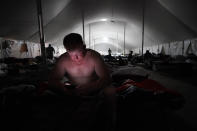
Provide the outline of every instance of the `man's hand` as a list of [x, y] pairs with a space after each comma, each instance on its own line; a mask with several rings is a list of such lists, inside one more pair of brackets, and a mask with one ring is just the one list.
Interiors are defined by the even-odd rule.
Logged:
[[87, 84], [83, 84], [85, 85], [80, 85], [75, 88], [75, 91], [76, 95], [81, 96], [87, 96], [91, 94], [91, 87]]

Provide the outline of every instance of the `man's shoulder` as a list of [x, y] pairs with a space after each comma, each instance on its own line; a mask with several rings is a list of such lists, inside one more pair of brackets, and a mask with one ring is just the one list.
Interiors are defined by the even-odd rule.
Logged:
[[94, 61], [100, 59], [102, 59], [102, 57], [100, 53], [92, 49], [87, 49], [87, 51], [89, 55]]
[[89, 49], [88, 47], [87, 52], [89, 53], [93, 56], [100, 56], [100, 53], [92, 49]]
[[62, 54], [61, 54], [58, 59], [59, 62], [63, 62], [67, 60], [68, 58], [68, 53], [66, 52]]
[[67, 58], [68, 57], [68, 53], [66, 52], [62, 54], [61, 54], [59, 58]]
[[50, 47], [50, 49], [54, 50], [54, 47]]

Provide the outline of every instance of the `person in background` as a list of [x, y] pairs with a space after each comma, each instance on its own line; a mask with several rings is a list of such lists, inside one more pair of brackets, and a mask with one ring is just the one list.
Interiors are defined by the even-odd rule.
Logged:
[[144, 55], [144, 60], [148, 60], [152, 58], [152, 54], [148, 51], [150, 50], [146, 50], [146, 53]]
[[144, 64], [147, 66], [145, 67], [152, 68], [152, 61], [153, 55], [148, 51], [150, 50], [146, 50], [146, 53], [144, 55]]
[[111, 56], [111, 52], [112, 52], [110, 48], [108, 50], [108, 55]]
[[54, 56], [55, 50], [51, 45], [50, 43], [49, 45], [46, 49], [46, 57], [51, 60], [53, 60]]
[[128, 56], [128, 62], [132, 63], [132, 60], [131, 62], [133, 55], [133, 51], [130, 51], [129, 55]]
[[109, 62], [112, 62], [112, 55], [111, 54], [112, 52], [110, 48], [108, 49], [108, 53], [107, 57]]

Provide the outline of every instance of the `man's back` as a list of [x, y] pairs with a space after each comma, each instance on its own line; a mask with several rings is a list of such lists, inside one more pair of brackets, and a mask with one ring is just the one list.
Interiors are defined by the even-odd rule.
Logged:
[[46, 48], [46, 54], [48, 59], [53, 59], [53, 56], [55, 51], [53, 47], [51, 46], [50, 46]]
[[54, 48], [52, 47], [48, 47], [46, 48], [47, 52], [52, 53], [54, 52]]

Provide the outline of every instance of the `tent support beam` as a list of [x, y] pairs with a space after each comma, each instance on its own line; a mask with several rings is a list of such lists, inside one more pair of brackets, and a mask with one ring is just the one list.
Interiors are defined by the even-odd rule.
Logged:
[[144, 21], [145, 17], [144, 19], [145, 15], [145, 0], [141, 1], [143, 2], [142, 5], [143, 3], [142, 8], [142, 53], [141, 51], [142, 55], [141, 53], [143, 59], [143, 55], [144, 41], [144, 25], [145, 21], [144, 23], [145, 19]]
[[90, 49], [91, 41], [91, 25], [89, 23], [89, 47]]
[[38, 18], [39, 32], [40, 39], [41, 51], [41, 55], [43, 60], [43, 64], [46, 64], [46, 60], [45, 45], [44, 33], [43, 26], [43, 22], [42, 11], [42, 7], [41, 0], [36, 0], [37, 6], [37, 12]]
[[124, 49], [123, 54], [125, 57], [125, 41], [126, 29], [126, 23], [124, 23]]
[[183, 39], [182, 48], [182, 57], [184, 54], [184, 50], [185, 46], [183, 45], [185, 45], [185, 41]]
[[83, 39], [85, 43], [85, 30], [84, 27], [85, 29], [84, 24], [84, 20], [85, 22], [84, 17], [84, 10], [82, 8], [82, 24], [83, 30], [82, 28], [83, 32]]

